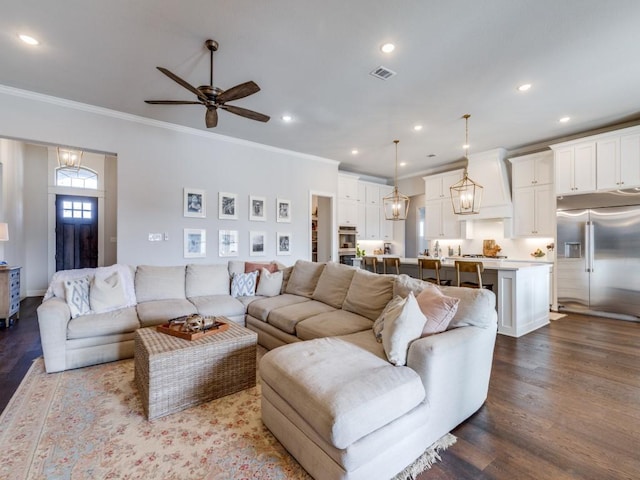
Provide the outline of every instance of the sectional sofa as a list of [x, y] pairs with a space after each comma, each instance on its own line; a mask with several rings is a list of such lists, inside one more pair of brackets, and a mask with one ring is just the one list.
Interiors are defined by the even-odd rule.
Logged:
[[[262, 418], [266, 426], [313, 477], [325, 480], [390, 478], [412, 463], [426, 448], [478, 410], [487, 397], [497, 326], [494, 294], [487, 290], [436, 286], [402, 275], [379, 275], [339, 264], [299, 261], [292, 267], [260, 271], [257, 291], [266, 295], [240, 295], [233, 282], [249, 278], [245, 262], [230, 262], [225, 265], [191, 265], [175, 267], [129, 266], [117, 265], [103, 269], [64, 272], [53, 279], [38, 314], [46, 367], [49, 373], [133, 356], [133, 334], [137, 328], [160, 324], [173, 317], [197, 312], [208, 315], [223, 315], [257, 332], [259, 343], [269, 350], [259, 364], [262, 387]], [[92, 311], [73, 317], [68, 291], [79, 278], [98, 289], [102, 281], [117, 278], [127, 285], [120, 307], [100, 314]], [[445, 316], [446, 322], [434, 326], [433, 319]]]

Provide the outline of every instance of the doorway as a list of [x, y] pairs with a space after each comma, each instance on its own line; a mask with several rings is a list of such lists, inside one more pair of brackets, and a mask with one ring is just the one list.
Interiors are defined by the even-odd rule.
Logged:
[[312, 193], [311, 198], [311, 260], [315, 262], [326, 262], [335, 259], [334, 244], [333, 239], [335, 238], [333, 224], [334, 215], [333, 211], [334, 205], [334, 197], [329, 195], [325, 195], [318, 193]]
[[83, 268], [94, 268], [98, 266], [98, 206], [96, 197], [90, 197], [66, 195], [56, 195], [56, 271]]

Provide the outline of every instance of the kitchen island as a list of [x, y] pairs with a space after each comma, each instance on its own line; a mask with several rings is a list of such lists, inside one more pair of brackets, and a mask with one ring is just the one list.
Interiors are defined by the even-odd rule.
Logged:
[[[498, 333], [510, 336], [517, 337], [524, 335], [549, 323], [550, 289], [550, 270], [553, 264], [546, 262], [528, 261], [515, 261], [504, 259], [498, 259], [455, 257], [442, 260], [441, 279], [451, 280], [452, 285], [456, 285], [455, 260], [470, 261], [482, 261], [484, 267], [483, 278], [483, 284], [493, 284], [493, 290], [496, 295], [496, 307], [498, 315]], [[400, 272], [418, 279], [418, 258], [401, 258]], [[474, 274], [462, 273], [462, 281], [477, 281]], [[384, 256], [377, 257], [381, 263]], [[431, 277], [433, 272], [427, 272]]]

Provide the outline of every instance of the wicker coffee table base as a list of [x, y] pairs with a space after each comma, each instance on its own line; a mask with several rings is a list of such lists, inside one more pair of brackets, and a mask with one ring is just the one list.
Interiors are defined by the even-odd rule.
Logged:
[[182, 339], [158, 332], [154, 327], [138, 329], [135, 335], [135, 368], [134, 379], [141, 396], [145, 413], [149, 420], [157, 418], [252, 387], [256, 385], [256, 356], [257, 334], [228, 320], [229, 326], [228, 331], [191, 341]]

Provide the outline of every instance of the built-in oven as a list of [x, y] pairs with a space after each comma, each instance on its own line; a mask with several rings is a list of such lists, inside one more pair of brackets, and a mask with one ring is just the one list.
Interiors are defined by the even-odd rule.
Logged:
[[349, 265], [353, 265], [353, 259], [355, 258], [357, 245], [356, 246], [357, 228], [354, 226], [339, 226], [338, 233], [338, 247], [339, 263]]

